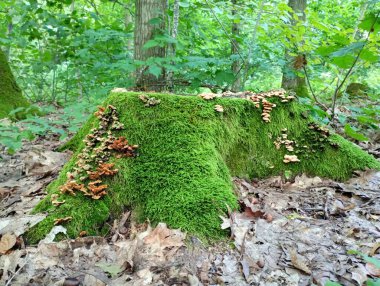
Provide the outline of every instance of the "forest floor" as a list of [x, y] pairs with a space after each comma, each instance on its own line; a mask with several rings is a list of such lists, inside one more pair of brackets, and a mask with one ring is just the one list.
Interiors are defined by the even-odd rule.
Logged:
[[[57, 136], [45, 136], [25, 145], [14, 156], [1, 152], [0, 171], [0, 232], [2, 236], [0, 246], [0, 285], [201, 285], [324, 285], [328, 280], [338, 281], [343, 285], [362, 285], [368, 278], [380, 277], [380, 272], [366, 255], [380, 258], [380, 172], [369, 171], [358, 173], [350, 180], [344, 183], [298, 175], [293, 182], [286, 182], [280, 177], [251, 181], [234, 178], [234, 185], [241, 207], [240, 212], [232, 212], [229, 218], [221, 218], [221, 227], [230, 231], [230, 238], [218, 243], [206, 243], [179, 230], [168, 229], [164, 223], [152, 228], [148, 223], [138, 224], [130, 220], [132, 214], [127, 209], [121, 219], [109, 222], [112, 231], [105, 237], [83, 237], [54, 242], [55, 234], [66, 232], [63, 226], [55, 226], [49, 235], [37, 245], [28, 245], [22, 238], [26, 230], [44, 218], [45, 214], [29, 215], [30, 210], [46, 195], [45, 187], [56, 178], [61, 168], [71, 155], [69, 151], [61, 153], [53, 151], [61, 144]], [[358, 250], [360, 254], [349, 254], [349, 250]], [[378, 146], [371, 152], [378, 152]]]

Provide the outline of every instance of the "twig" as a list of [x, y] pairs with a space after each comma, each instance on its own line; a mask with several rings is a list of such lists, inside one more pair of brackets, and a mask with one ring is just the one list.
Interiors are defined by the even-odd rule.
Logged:
[[24, 263], [24, 264], [20, 266], [18, 270], [12, 275], [5, 285], [5, 286], [9, 286], [11, 282], [15, 277], [21, 270], [21, 268], [22, 270], [24, 266], [25, 268], [25, 265], [29, 262], [29, 258], [27, 258]]
[[208, 0], [205, 0], [205, 1], [214, 17], [217, 21], [220, 26], [223, 30], [226, 35], [229, 39], [232, 44], [235, 48], [237, 52], [242, 60], [243, 61], [245, 60], [239, 51], [238, 47], [237, 47], [235, 42], [231, 37], [225, 28], [223, 24], [222, 24], [209, 3]]
[[316, 96], [313, 89], [312, 88], [307, 71], [305, 66], [304, 64], [303, 68], [306, 79], [307, 82], [311, 93], [316, 103], [326, 111], [328, 110], [328, 107], [319, 101]]
[[328, 207], [330, 200], [330, 193], [328, 192], [326, 196], [326, 199], [324, 207], [324, 211], [325, 219], [329, 219], [329, 212]]
[[374, 25], [375, 25], [380, 14], [380, 12], [378, 12], [373, 23], [372, 24], [370, 28], [365, 41], [363, 45], [359, 51], [353, 63], [344, 77], [342, 81], [337, 87], [335, 90], [333, 97], [332, 113], [330, 122], [333, 122], [335, 117], [335, 109], [336, 105], [337, 97], [339, 91], [342, 87], [347, 79], [350, 75], [358, 60], [364, 48], [368, 42], [370, 35], [374, 30]]
[[238, 47], [237, 46], [235, 42], [231, 37], [227, 31], [224, 26], [216, 15], [209, 2], [207, 1], [209, 0], [205, 0], [205, 1], [214, 17], [217, 21], [220, 26], [223, 30], [226, 35], [229, 39], [231, 43], [235, 48], [239, 56], [244, 63], [245, 61], [245, 60], [241, 54]]

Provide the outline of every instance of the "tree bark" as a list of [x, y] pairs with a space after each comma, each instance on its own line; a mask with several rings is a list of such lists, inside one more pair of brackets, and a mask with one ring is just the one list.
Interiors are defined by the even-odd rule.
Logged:
[[252, 34], [252, 38], [250, 42], [249, 47], [247, 59], [244, 70], [242, 78], [242, 88], [244, 88], [245, 83], [248, 79], [250, 76], [250, 70], [253, 66], [253, 63], [251, 58], [255, 48], [257, 46], [256, 39], [257, 31], [260, 24], [261, 19], [264, 8], [265, 0], [261, 0], [259, 5], [259, 9], [257, 14], [256, 21]]
[[[241, 80], [240, 65], [241, 65], [240, 61], [236, 59], [237, 60], [234, 60], [231, 67], [232, 71], [235, 76], [235, 79], [231, 87], [232, 91], [237, 92], [241, 90]], [[236, 56], [238, 55], [239, 51], [239, 44], [236, 40], [240, 33], [240, 29], [239, 24], [234, 21], [233, 21], [232, 26], [232, 28], [231, 55]], [[236, 0], [231, 0], [232, 4], [232, 16], [233, 20], [237, 14], [237, 9], [236, 5], [238, 1]]]
[[1, 48], [0, 50], [0, 110], [0, 118], [8, 116], [9, 112], [19, 107], [27, 107], [30, 105], [27, 101], [22, 95], [21, 90], [17, 84], [13, 74], [11, 70], [5, 53]]
[[[136, 0], [135, 3], [136, 10], [134, 36], [134, 59], [140, 61], [146, 61], [151, 58], [164, 58], [166, 54], [166, 48], [158, 46], [146, 49], [143, 47], [147, 42], [155, 38], [155, 36], [164, 32], [165, 24], [166, 0]], [[159, 91], [165, 88], [164, 81], [165, 77], [163, 68], [160, 68], [161, 72], [159, 76], [156, 76], [148, 72], [150, 66], [144, 65], [136, 70], [136, 88], [140, 90], [151, 91]], [[152, 19], [161, 19], [158, 24], [152, 23]]]
[[[131, 11], [125, 5], [125, 16], [124, 20], [125, 30], [130, 32], [131, 26], [133, 23], [133, 19], [131, 13]], [[127, 41], [127, 46], [128, 54], [131, 54], [132, 56], [133, 50], [133, 39], [131, 38], [130, 37]]]
[[[179, 0], [174, 0], [173, 9], [173, 27], [171, 31], [171, 35], [173, 39], [177, 38], [179, 22], [179, 17], [180, 11]], [[168, 88], [171, 93], [174, 89], [173, 76], [173, 71], [169, 71], [167, 76]], [[172, 43], [169, 47], [169, 56], [174, 57], [176, 56], [176, 45]], [[171, 62], [172, 66], [175, 62]]]
[[[301, 77], [297, 74], [306, 64], [306, 60], [304, 55], [300, 54], [295, 57], [289, 55], [289, 50], [285, 50], [285, 56], [287, 63], [284, 69], [282, 81], [282, 86], [284, 89], [294, 91], [298, 96], [305, 97], [309, 97], [306, 81], [305, 77]], [[307, 0], [288, 0], [288, 6], [292, 8], [294, 13], [298, 15], [299, 21], [305, 21], [306, 19], [305, 11], [307, 4]], [[292, 25], [296, 25], [296, 21], [293, 15], [291, 21]], [[293, 51], [297, 53], [299, 51]]]

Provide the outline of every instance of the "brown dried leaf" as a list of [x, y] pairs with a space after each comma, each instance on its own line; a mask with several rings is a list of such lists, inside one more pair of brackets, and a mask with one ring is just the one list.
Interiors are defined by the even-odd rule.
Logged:
[[294, 68], [298, 70], [303, 68], [307, 63], [305, 55], [298, 55], [298, 56], [294, 58], [293, 65]]
[[163, 249], [173, 247], [179, 247], [184, 245], [183, 241], [186, 235], [179, 230], [174, 230], [167, 228], [166, 224], [164, 223], [159, 223], [155, 229], [143, 239], [145, 244], [155, 245], [160, 247]]
[[8, 233], [6, 233], [1, 237], [0, 244], [0, 254], [5, 254], [16, 245], [17, 241], [17, 239], [16, 235]]
[[377, 277], [380, 277], [380, 268], [376, 267], [374, 264], [370, 263], [366, 263], [366, 265], [365, 266], [370, 275]]
[[87, 231], [81, 231], [79, 234], [80, 238], [81, 237], [87, 236]]
[[304, 258], [298, 254], [296, 250], [294, 249], [292, 249], [290, 253], [291, 260], [292, 264], [295, 268], [300, 270], [306, 273], [307, 274], [311, 274], [311, 270], [310, 269], [306, 264], [306, 262]]
[[58, 225], [68, 222], [72, 220], [72, 217], [67, 217], [63, 218], [60, 218], [54, 219], [54, 225]]

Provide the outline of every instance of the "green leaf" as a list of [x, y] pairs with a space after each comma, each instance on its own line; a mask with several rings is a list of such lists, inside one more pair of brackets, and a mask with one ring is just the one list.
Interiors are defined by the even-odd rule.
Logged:
[[368, 279], [366, 282], [366, 286], [380, 286], [380, 280], [379, 278], [377, 279]]
[[158, 46], [160, 44], [156, 41], [154, 40], [150, 40], [148, 41], [144, 44], [143, 49], [147, 49]]
[[364, 47], [365, 43], [366, 42], [354, 42], [356, 43], [351, 43], [351, 44], [336, 51], [330, 54], [331, 57], [340, 57], [348, 55], [349, 54], [353, 55], [351, 54], [357, 53], [357, 51]]
[[339, 48], [339, 46], [321, 46], [316, 49], [316, 53], [322, 56], [326, 56], [329, 55], [334, 52], [338, 50]]
[[34, 139], [35, 137], [35, 135], [29, 130], [25, 130], [21, 132], [20, 135], [23, 138], [25, 138], [30, 141]]
[[362, 134], [357, 132], [348, 124], [346, 124], [344, 129], [346, 134], [350, 137], [356, 140], [361, 141], [368, 141], [368, 138], [366, 137]]
[[158, 17], [157, 18], [153, 18], [148, 21], [148, 24], [155, 25], [157, 25], [161, 23], [162, 21], [162, 19]]
[[375, 63], [379, 61], [379, 56], [371, 51], [367, 49], [363, 49], [363, 50], [360, 55], [360, 57], [361, 59], [371, 63]]
[[113, 277], [117, 276], [117, 275], [123, 271], [123, 270], [119, 265], [107, 263], [105, 262], [101, 262], [94, 264], [103, 270], [103, 271], [108, 273]]
[[290, 179], [292, 175], [292, 171], [290, 170], [285, 170], [284, 175], [287, 181], [288, 180]]
[[323, 23], [321, 22], [315, 21], [313, 24], [316, 28], [322, 31], [326, 32], [330, 32], [330, 28]]
[[346, 69], [351, 67], [355, 59], [355, 57], [351, 55], [344, 55], [346, 56], [336, 57], [332, 58], [331, 64], [332, 63], [341, 68]]
[[330, 280], [326, 282], [325, 286], [342, 286], [340, 283], [331, 281]]
[[180, 7], [186, 8], [190, 6], [190, 4], [188, 2], [180, 1], [179, 4]]
[[217, 82], [217, 83], [221, 85], [225, 83], [229, 84], [233, 82], [235, 78], [233, 73], [230, 71], [224, 71], [220, 70], [215, 73], [215, 79]]
[[149, 70], [147, 71], [151, 74], [152, 74], [158, 78], [161, 75], [162, 71], [161, 67], [160, 67], [156, 65], [151, 65], [150, 67], [149, 65]]
[[374, 13], [371, 13], [367, 15], [366, 16], [359, 25], [358, 27], [361, 29], [368, 31], [372, 30], [371, 29], [372, 26], [373, 28], [375, 33], [379, 31], [380, 29], [380, 25], [379, 20]]
[[12, 116], [19, 112], [26, 110], [25, 109], [25, 107], [19, 107], [15, 109], [10, 112], [9, 113], [10, 116]]

